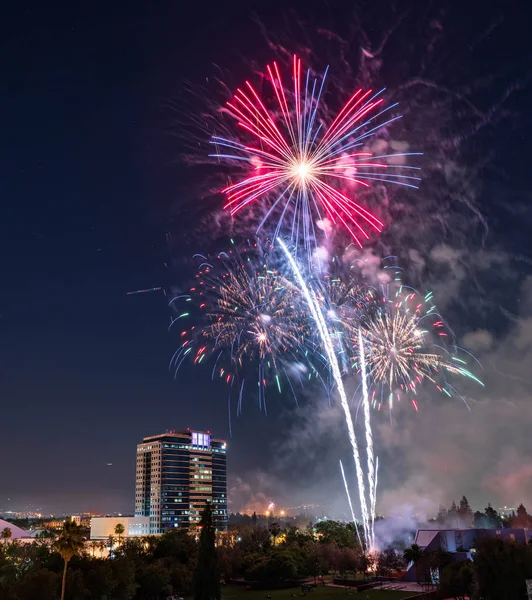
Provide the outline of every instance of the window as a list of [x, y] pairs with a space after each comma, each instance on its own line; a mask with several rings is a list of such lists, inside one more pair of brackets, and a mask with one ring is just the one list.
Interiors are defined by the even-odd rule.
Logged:
[[209, 447], [210, 445], [210, 435], [205, 433], [193, 432], [192, 435], [192, 445], [204, 447]]

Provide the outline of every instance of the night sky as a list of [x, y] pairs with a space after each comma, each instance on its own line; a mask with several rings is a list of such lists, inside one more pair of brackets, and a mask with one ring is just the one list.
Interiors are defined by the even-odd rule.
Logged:
[[[235, 81], [248, 76], [241, 55], [263, 64], [271, 59], [254, 15], [269, 29], [287, 28], [293, 16], [278, 3], [95, 3], [80, 7], [71, 2], [50, 7], [14, 3], [0, 27], [2, 85], [0, 127], [0, 510], [89, 511], [129, 511], [133, 510], [135, 445], [145, 436], [188, 427], [211, 430], [218, 437], [228, 438], [227, 391], [189, 368], [175, 382], [167, 368], [177, 340], [168, 334], [169, 310], [162, 292], [127, 297], [127, 291], [183, 283], [179, 259], [201, 250], [204, 240], [189, 234], [199, 209], [187, 216], [194, 193], [194, 177], [180, 161], [181, 144], [169, 103], [179, 96], [186, 81], [199, 83], [214, 73], [213, 62], [233, 72]], [[477, 199], [490, 220], [490, 237], [482, 251], [522, 257], [509, 284], [501, 278], [489, 284], [513, 320], [500, 317], [487, 326], [482, 317], [463, 336], [489, 331], [492, 338], [484, 347], [486, 368], [515, 352], [523, 362], [532, 352], [530, 313], [520, 313], [515, 298], [532, 307], [532, 289], [527, 278], [531, 258], [529, 165], [531, 132], [529, 75], [532, 55], [527, 44], [526, 16], [519, 12], [519, 3], [506, 2], [478, 19], [474, 11], [485, 10], [487, 3], [473, 2], [439, 13], [455, 60], [461, 51], [454, 46], [453, 33], [487, 44], [472, 57], [464, 49], [463, 62], [475, 78], [485, 76], [487, 64], [504, 71], [501, 90], [519, 81], [519, 89], [497, 111], [485, 151], [489, 156], [477, 174]], [[294, 411], [287, 398], [281, 398], [266, 418], [251, 399], [243, 417], [234, 421], [228, 461], [235, 508], [262, 493], [285, 501], [328, 501], [296, 478], [292, 490], [288, 467], [279, 457], [299, 465], [305, 481], [315, 484], [326, 475], [338, 482], [328, 469], [298, 462], [297, 455], [309, 453], [309, 445], [323, 448], [324, 455], [336, 462], [335, 446], [323, 440], [338, 426], [337, 411], [310, 403], [313, 413]], [[509, 400], [517, 410], [507, 413], [488, 474], [483, 463], [467, 463], [476, 446], [460, 446], [462, 438], [471, 440], [500, 414], [486, 409], [483, 398], [466, 432], [455, 428], [465, 418], [459, 407], [446, 408], [453, 458], [438, 460], [445, 445], [442, 439], [424, 465], [390, 467], [389, 485], [403, 489], [406, 480], [418, 494], [420, 482], [415, 478], [442, 466], [450, 493], [470, 493], [480, 503], [496, 493], [500, 477], [515, 473], [516, 492], [530, 497], [508, 498], [508, 502], [532, 500], [529, 472], [517, 473], [532, 452], [527, 439], [532, 419], [526, 392], [531, 373], [524, 368], [511, 376], [521, 382]], [[345, 29], [346, 7], [290, 2], [298, 14], [310, 14], [318, 27], [320, 11], [327, 15], [327, 25]], [[405, 448], [417, 437], [412, 415], [408, 430], [383, 424], [379, 434]], [[428, 8], [416, 12], [424, 3], [412, 2], [403, 22], [431, 21]], [[377, 29], [383, 26], [376, 7], [359, 2], [359, 13]], [[447, 253], [449, 282], [467, 279], [457, 271], [460, 260]], [[167, 231], [174, 240], [174, 271], [168, 273]], [[501, 376], [492, 386], [491, 400], [498, 407], [497, 391], [508, 388]], [[427, 431], [435, 422], [420, 421], [424, 449], [432, 443]], [[507, 346], [519, 325], [522, 345]], [[496, 461], [506, 450], [511, 455], [504, 464]], [[496, 268], [505, 272], [509, 263], [502, 262]], [[441, 79], [452, 86], [448, 71]], [[392, 442], [382, 452], [395, 452]], [[438, 69], [447, 69], [444, 56]]]

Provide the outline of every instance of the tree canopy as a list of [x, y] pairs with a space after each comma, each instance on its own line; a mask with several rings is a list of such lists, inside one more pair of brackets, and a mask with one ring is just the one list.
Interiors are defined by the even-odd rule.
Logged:
[[194, 575], [194, 600], [221, 600], [220, 577], [218, 563], [218, 559], [215, 547], [215, 531], [213, 527], [211, 505], [207, 504], [203, 512], [200, 524], [201, 531], [196, 569]]

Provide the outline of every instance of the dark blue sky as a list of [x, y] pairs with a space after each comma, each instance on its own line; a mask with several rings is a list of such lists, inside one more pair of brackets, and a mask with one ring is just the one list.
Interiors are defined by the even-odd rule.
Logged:
[[[171, 428], [206, 428], [222, 438], [228, 435], [225, 389], [186, 374], [175, 383], [166, 369], [176, 341], [166, 334], [169, 316], [165, 298], [159, 293], [126, 297], [126, 291], [167, 284], [165, 231], [173, 230], [174, 240], [187, 233], [186, 217], [177, 225], [173, 217], [179, 212], [182, 167], [176, 166], [180, 147], [171, 137], [172, 119], [164, 104], [178, 94], [184, 80], [209, 76], [213, 61], [229, 68], [247, 51], [260, 60], [269, 58], [251, 16], [254, 7], [269, 25], [286, 22], [276, 4], [163, 2], [155, 3], [90, 3], [81, 8], [72, 2], [50, 6], [13, 3], [0, 26], [2, 89], [0, 100], [0, 482], [0, 510], [44, 507], [48, 510], [131, 510], [133, 500], [135, 445], [141, 438]], [[267, 442], [278, 428], [275, 418], [265, 419], [253, 406], [236, 427], [229, 462], [234, 474], [259, 466], [268, 469]], [[508, 61], [520, 60], [519, 49], [510, 29], [506, 32]], [[457, 12], [456, 23], [469, 18], [472, 28], [475, 17]], [[479, 10], [487, 3], [470, 3]], [[198, 251], [192, 244], [183, 253]]]
[[45, 6], [28, 4], [16, 8], [2, 26], [1, 164], [0, 269], [2, 276], [0, 300], [0, 365], [1, 463], [0, 508], [22, 508], [26, 503], [58, 509], [131, 509], [135, 445], [142, 437], [172, 428], [210, 428], [218, 436], [227, 436], [226, 402], [216, 402], [216, 389], [187, 382], [186, 376], [176, 384], [166, 370], [174, 342], [166, 333], [169, 315], [163, 294], [127, 297], [126, 291], [160, 285], [166, 253], [165, 236], [173, 203], [179, 202], [173, 191], [175, 156], [165, 156], [171, 123], [162, 106], [178, 92], [182, 80], [207, 67], [216, 49], [209, 36], [223, 23], [221, 6], [212, 10], [210, 23], [205, 20], [204, 7], [164, 1], [157, 6], [140, 3]]

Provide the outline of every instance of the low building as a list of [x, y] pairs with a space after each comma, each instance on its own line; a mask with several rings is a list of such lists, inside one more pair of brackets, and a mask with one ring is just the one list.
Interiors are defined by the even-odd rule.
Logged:
[[28, 537], [28, 533], [19, 527], [14, 525], [7, 521], [0, 519], [0, 534], [5, 530], [9, 530], [9, 537], [3, 539], [6, 541], [15, 540], [20, 540], [20, 539]]
[[54, 519], [46, 521], [43, 522], [43, 526], [48, 529], [56, 530], [59, 529], [63, 529], [64, 525], [66, 519]]
[[90, 540], [98, 540], [109, 539], [110, 535], [116, 537], [115, 529], [117, 525], [121, 524], [124, 528], [124, 533], [121, 537], [135, 537], [149, 535], [149, 517], [94, 517], [91, 519], [90, 532]]
[[82, 516], [79, 523], [81, 527], [86, 529], [90, 529], [92, 517], [90, 516]]
[[[477, 540], [487, 538], [498, 538], [525, 543], [532, 541], [532, 530], [516, 528], [484, 529], [476, 528], [468, 529], [422, 529], [417, 531], [414, 542], [423, 551], [430, 552], [440, 550], [450, 554], [453, 563], [465, 560], [474, 560], [474, 550]], [[417, 581], [416, 568], [414, 564], [410, 564], [405, 577], [406, 581]]]
[[69, 518], [75, 523], [83, 528], [89, 529], [91, 524], [91, 518], [93, 518], [89, 515], [73, 515]]
[[497, 509], [497, 511], [502, 517], [507, 518], [515, 517], [517, 510], [516, 508], [508, 507], [505, 507], [507, 506]]

